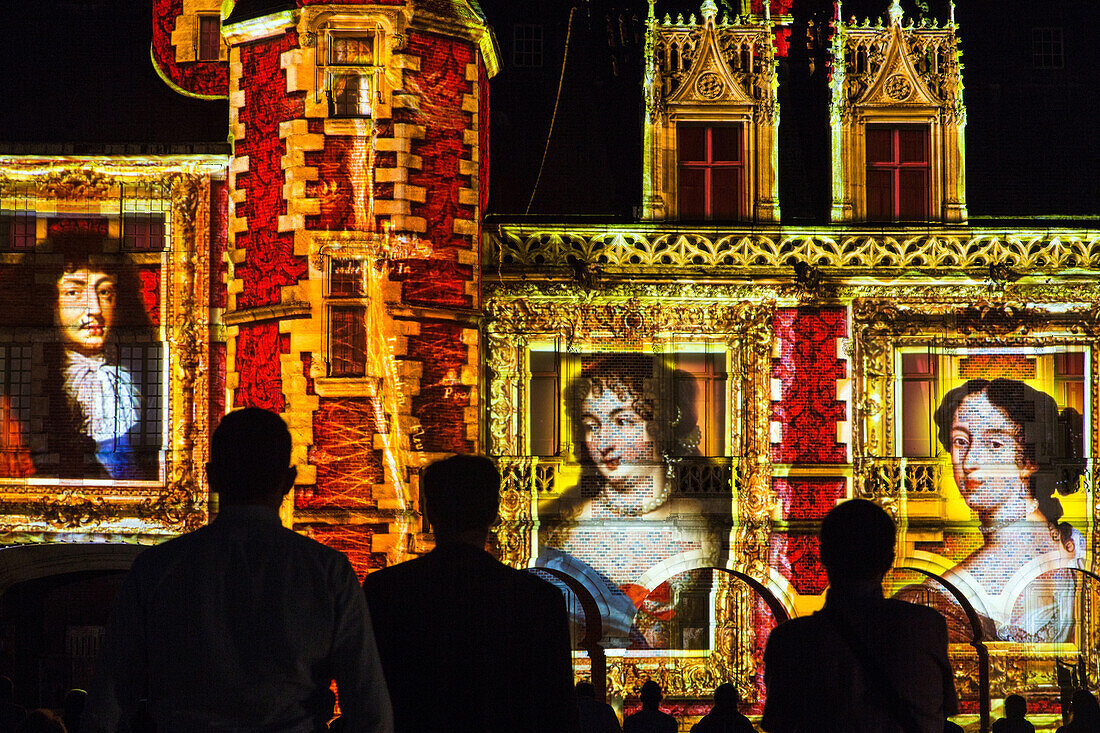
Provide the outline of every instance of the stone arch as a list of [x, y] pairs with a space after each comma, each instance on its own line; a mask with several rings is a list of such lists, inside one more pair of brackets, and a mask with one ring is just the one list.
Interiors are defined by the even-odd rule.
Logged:
[[76, 572], [97, 571], [128, 571], [133, 561], [146, 547], [139, 545], [116, 543], [42, 543], [17, 545], [0, 549], [0, 595], [18, 583], [50, 576]]

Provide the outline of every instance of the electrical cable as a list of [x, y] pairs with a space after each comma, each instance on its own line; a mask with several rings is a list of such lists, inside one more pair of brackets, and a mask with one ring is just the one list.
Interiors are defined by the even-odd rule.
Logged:
[[528, 215], [535, 196], [537, 192], [547, 155], [556, 119], [562, 89], [570, 42], [573, 17], [577, 7], [573, 6], [570, 11], [567, 27], [561, 71], [549, 129], [537, 177], [524, 214]]

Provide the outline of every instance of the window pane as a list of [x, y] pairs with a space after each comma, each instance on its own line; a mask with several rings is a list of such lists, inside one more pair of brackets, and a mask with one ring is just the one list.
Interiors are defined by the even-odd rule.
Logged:
[[899, 173], [900, 190], [899, 195], [899, 217], [903, 220], [924, 220], [928, 218], [928, 173], [926, 169], [913, 170], [903, 169]]
[[1054, 362], [1055, 368], [1055, 374], [1058, 376], [1084, 376], [1084, 352], [1069, 352], [1055, 354]]
[[702, 219], [705, 215], [705, 175], [704, 170], [681, 167], [679, 173], [679, 186], [678, 190], [679, 202], [679, 215], [681, 219]]
[[903, 455], [909, 457], [930, 457], [934, 454], [932, 450], [931, 409], [931, 381], [925, 380], [903, 382]]
[[719, 126], [711, 128], [711, 162], [739, 162], [741, 158], [741, 131], [739, 126], [729, 125], [727, 126]]
[[558, 394], [556, 377], [539, 376], [531, 378], [530, 411], [531, 422], [530, 427], [531, 451], [532, 455], [548, 456], [557, 454], [557, 434]]
[[349, 37], [335, 36], [331, 38], [330, 64], [343, 65], [370, 65], [374, 64], [373, 49], [373, 38], [369, 36], [353, 36]]
[[902, 163], [928, 163], [928, 139], [927, 132], [922, 129], [901, 129], [899, 133], [899, 145], [900, 159]]
[[330, 94], [332, 114], [339, 117], [370, 117], [371, 111], [370, 76], [352, 72], [331, 74], [331, 90]]
[[341, 377], [366, 376], [365, 308], [361, 306], [337, 306], [330, 309], [331, 375]]
[[163, 214], [145, 213], [136, 213], [122, 215], [122, 246], [125, 251], [163, 251], [165, 242], [165, 229], [164, 218]]
[[557, 354], [552, 351], [532, 351], [530, 355], [530, 368], [533, 373], [557, 373]]
[[680, 162], [696, 161], [701, 162], [706, 160], [706, 147], [705, 143], [706, 129], [702, 127], [681, 125], [677, 127], [678, 135], [678, 142], [679, 158]]
[[893, 129], [873, 126], [867, 126], [866, 131], [866, 155], [868, 164], [877, 163], [890, 163], [895, 162], [893, 144]]
[[903, 376], [933, 375], [933, 360], [931, 354], [926, 353], [908, 353], [902, 354], [902, 372]]
[[867, 211], [868, 219], [874, 221], [888, 221], [894, 219], [893, 204], [893, 175], [892, 171], [869, 170], [867, 172]]
[[331, 264], [330, 287], [330, 295], [334, 297], [367, 297], [367, 261], [359, 259], [332, 259]]
[[724, 220], [740, 218], [740, 177], [741, 169], [737, 167], [713, 168], [711, 174], [711, 218]]
[[220, 17], [214, 16], [200, 16], [199, 39], [199, 60], [218, 60], [220, 55], [221, 31]]

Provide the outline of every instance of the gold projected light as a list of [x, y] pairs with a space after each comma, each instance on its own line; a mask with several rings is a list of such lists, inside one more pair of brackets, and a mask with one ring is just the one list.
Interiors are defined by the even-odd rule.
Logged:
[[0, 321], [3, 439], [0, 472], [0, 529], [13, 537], [56, 537], [68, 534], [144, 537], [187, 530], [205, 522], [207, 494], [203, 472], [209, 426], [208, 370], [211, 335], [209, 292], [210, 176], [223, 169], [224, 161], [206, 156], [166, 157], [153, 160], [13, 157], [0, 159], [0, 210], [6, 235], [0, 243], [0, 276], [5, 280], [6, 316]]

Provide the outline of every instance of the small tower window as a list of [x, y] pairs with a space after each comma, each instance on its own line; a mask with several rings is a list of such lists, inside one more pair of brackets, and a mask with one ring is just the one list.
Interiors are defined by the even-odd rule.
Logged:
[[219, 16], [209, 15], [200, 15], [199, 20], [199, 30], [198, 61], [216, 61], [220, 59], [221, 41], [221, 21]]
[[334, 258], [329, 261], [329, 288], [328, 297], [330, 376], [348, 378], [366, 376], [367, 360], [366, 322], [368, 297], [367, 284], [369, 261], [358, 258]]
[[927, 127], [916, 125], [904, 126], [868, 125], [866, 129], [866, 187], [868, 219], [874, 221], [927, 221], [929, 217], [930, 186], [929, 133]]
[[372, 34], [340, 35], [330, 35], [326, 63], [326, 85], [331, 115], [335, 117], [370, 117], [372, 112], [373, 77], [375, 70], [375, 40]]

